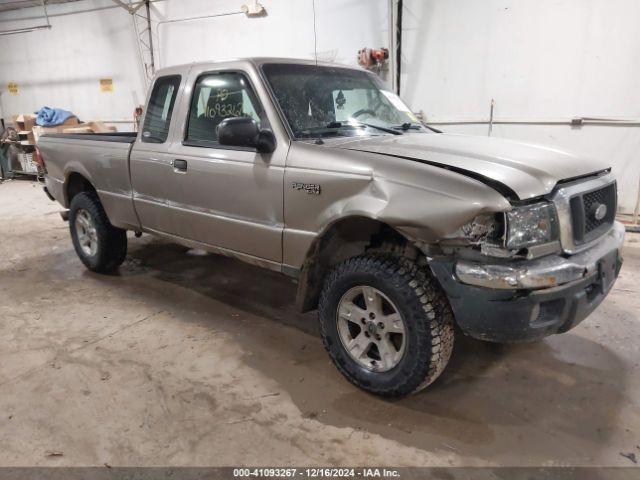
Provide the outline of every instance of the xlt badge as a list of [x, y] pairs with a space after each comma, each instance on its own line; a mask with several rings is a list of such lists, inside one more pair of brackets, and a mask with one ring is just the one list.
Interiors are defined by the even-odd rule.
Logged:
[[302, 190], [309, 194], [318, 195], [321, 193], [321, 189], [320, 185], [316, 184], [309, 184], [298, 182], [292, 182], [292, 188], [295, 190]]

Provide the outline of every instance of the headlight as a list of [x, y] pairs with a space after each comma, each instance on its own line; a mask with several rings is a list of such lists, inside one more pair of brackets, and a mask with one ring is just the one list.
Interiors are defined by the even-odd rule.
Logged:
[[558, 222], [555, 207], [550, 203], [545, 202], [524, 206], [515, 207], [510, 211], [506, 213], [506, 232], [505, 245], [508, 250], [519, 250], [526, 247], [552, 242], [558, 239]]
[[[483, 254], [488, 256], [508, 258], [518, 254], [524, 249], [540, 245], [548, 245], [552, 247], [559, 237], [559, 230], [557, 214], [554, 205], [545, 201], [533, 204], [513, 207], [510, 211], [505, 213], [483, 214], [478, 216], [447, 237], [445, 241], [449, 245], [457, 245], [464, 244], [477, 246]], [[550, 253], [545, 248], [544, 252]], [[541, 254], [540, 249], [536, 254]], [[530, 251], [526, 254], [531, 255]]]

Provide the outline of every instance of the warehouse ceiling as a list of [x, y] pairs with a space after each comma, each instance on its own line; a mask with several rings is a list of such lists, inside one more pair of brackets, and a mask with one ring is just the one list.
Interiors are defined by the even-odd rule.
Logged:
[[[36, 7], [42, 6], [42, 0], [0, 0], [0, 13], [3, 12], [25, 8]], [[80, 0], [46, 0], [46, 4], [49, 5], [65, 3], [77, 1]]]

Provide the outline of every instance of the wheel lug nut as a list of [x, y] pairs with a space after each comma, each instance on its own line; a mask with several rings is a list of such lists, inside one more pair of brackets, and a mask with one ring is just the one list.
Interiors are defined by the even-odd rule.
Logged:
[[365, 318], [362, 318], [361, 321], [361, 323], [365, 324], [366, 322]]
[[377, 340], [381, 340], [381, 336], [378, 334], [377, 333], [375, 337]]
[[369, 332], [366, 332], [364, 333], [366, 337], [370, 337], [370, 336]]
[[374, 312], [370, 312], [372, 313], [369, 313], [369, 317], [371, 320], [375, 319], [376, 316]]
[[383, 329], [384, 329], [384, 324], [382, 322], [378, 322], [378, 328]]

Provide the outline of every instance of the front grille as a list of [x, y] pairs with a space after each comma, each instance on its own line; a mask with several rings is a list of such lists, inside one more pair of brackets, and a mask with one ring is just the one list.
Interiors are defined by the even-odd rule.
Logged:
[[614, 182], [604, 187], [595, 190], [577, 195], [571, 198], [570, 202], [574, 240], [575, 244], [581, 244], [592, 240], [607, 232], [614, 221], [617, 205], [617, 200], [616, 183]]

